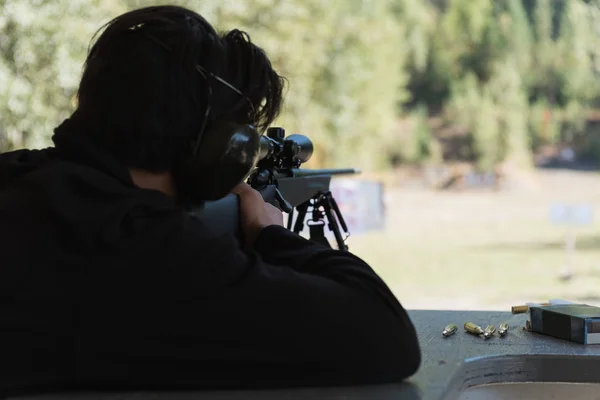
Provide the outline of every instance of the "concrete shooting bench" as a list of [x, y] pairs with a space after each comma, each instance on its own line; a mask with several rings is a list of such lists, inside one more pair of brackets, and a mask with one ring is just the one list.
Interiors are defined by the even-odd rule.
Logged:
[[[209, 399], [226, 400], [283, 399], [287, 400], [298, 399], [408, 399], [440, 400], [469, 399], [566, 399], [571, 400], [600, 398], [600, 345], [582, 345], [541, 335], [523, 330], [528, 314], [513, 315], [509, 312], [469, 311], [409, 311], [418, 331], [423, 355], [422, 365], [418, 373], [404, 383], [380, 386], [332, 388], [310, 388], [281, 390], [202, 392], [173, 392], [97, 393], [19, 397], [18, 400], [56, 400], [60, 399], [111, 400], [184, 400]], [[480, 326], [509, 324], [509, 333], [501, 338], [497, 334], [488, 340], [466, 333], [463, 328], [464, 322], [472, 322]], [[441, 331], [449, 324], [456, 324], [460, 328], [453, 336], [443, 337]]]

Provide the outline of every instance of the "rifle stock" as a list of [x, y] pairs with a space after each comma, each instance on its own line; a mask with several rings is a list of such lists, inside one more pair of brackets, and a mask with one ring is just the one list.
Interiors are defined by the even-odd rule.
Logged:
[[229, 194], [223, 198], [215, 201], [208, 201], [196, 207], [192, 208], [189, 212], [191, 216], [199, 220], [208, 233], [213, 237], [218, 237], [223, 235], [232, 234], [239, 240], [242, 240], [239, 212], [239, 197], [235, 194]]
[[293, 169], [283, 173], [279, 173], [274, 175], [275, 184], [285, 199], [294, 207], [296, 207], [312, 198], [320, 192], [328, 191], [330, 187], [330, 183], [333, 176], [357, 174], [361, 171], [354, 169], [319, 169], [315, 170], [305, 169]]

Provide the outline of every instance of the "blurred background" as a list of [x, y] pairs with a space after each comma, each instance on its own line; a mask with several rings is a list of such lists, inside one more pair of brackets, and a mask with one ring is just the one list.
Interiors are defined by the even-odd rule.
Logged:
[[[306, 167], [358, 167], [364, 171], [360, 179], [384, 183], [385, 226], [356, 233], [349, 240], [350, 249], [373, 265], [407, 308], [462, 309], [507, 309], [516, 303], [560, 298], [600, 305], [600, 41], [600, 0], [210, 0], [196, 1], [70, 0], [0, 0], [0, 151], [49, 146], [53, 128], [73, 111], [74, 96], [90, 39], [104, 23], [128, 9], [166, 3], [186, 6], [200, 13], [221, 30], [244, 29], [269, 54], [278, 71], [289, 79], [285, 112], [277, 123], [291, 133], [303, 133], [313, 140], [316, 150]], [[359, 218], [370, 219], [368, 208]]]

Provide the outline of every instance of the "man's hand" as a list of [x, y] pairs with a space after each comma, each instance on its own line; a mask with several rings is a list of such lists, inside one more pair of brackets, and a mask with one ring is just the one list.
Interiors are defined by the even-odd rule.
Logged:
[[245, 183], [240, 183], [231, 191], [240, 197], [240, 215], [242, 232], [244, 236], [245, 243], [248, 248], [252, 248], [261, 230], [268, 226], [275, 225], [283, 226], [283, 215], [281, 211], [272, 205], [265, 202], [260, 193]]

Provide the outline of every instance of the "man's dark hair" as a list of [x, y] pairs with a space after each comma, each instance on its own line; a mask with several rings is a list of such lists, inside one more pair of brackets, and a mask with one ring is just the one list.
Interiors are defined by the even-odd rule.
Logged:
[[[211, 120], [219, 119], [254, 125], [260, 131], [272, 123], [281, 110], [284, 79], [275, 72], [265, 52], [251, 42], [249, 35], [239, 30], [233, 30], [220, 35], [202, 16], [185, 8], [174, 6], [154, 6], [135, 10], [117, 17], [104, 26], [104, 31], [91, 48], [86, 61], [78, 93], [78, 109], [72, 117], [93, 125], [96, 138], [125, 166], [163, 173], [173, 167], [177, 158], [190, 149], [190, 144], [201, 128], [210, 93]], [[197, 66], [225, 80], [242, 92], [243, 96], [198, 71]]]

